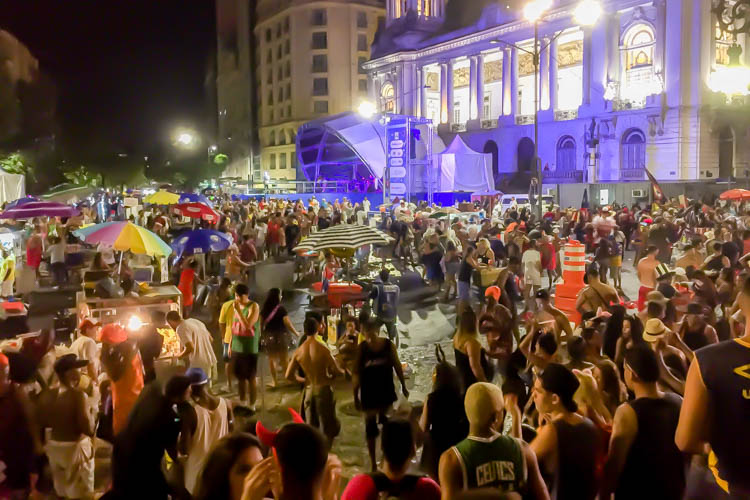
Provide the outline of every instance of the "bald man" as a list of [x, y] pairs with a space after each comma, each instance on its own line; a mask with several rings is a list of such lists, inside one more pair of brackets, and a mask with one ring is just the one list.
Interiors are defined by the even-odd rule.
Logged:
[[504, 498], [531, 498], [543, 500], [549, 499], [549, 495], [540, 473], [536, 457], [527, 444], [517, 439], [499, 433], [496, 429], [502, 427], [504, 416], [504, 403], [503, 394], [500, 388], [490, 383], [479, 382], [471, 385], [467, 391], [464, 402], [466, 414], [470, 425], [469, 436], [443, 453], [439, 463], [439, 476], [443, 500], [454, 499], [469, 489], [472, 493], [489, 492], [508, 494]]

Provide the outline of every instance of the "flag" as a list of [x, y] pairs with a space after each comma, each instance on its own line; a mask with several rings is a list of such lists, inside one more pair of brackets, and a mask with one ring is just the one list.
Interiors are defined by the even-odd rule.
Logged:
[[653, 199], [655, 203], [663, 204], [668, 201], [667, 197], [664, 195], [663, 191], [654, 177], [647, 168], [645, 171], [651, 183], [652, 187], [653, 195]]

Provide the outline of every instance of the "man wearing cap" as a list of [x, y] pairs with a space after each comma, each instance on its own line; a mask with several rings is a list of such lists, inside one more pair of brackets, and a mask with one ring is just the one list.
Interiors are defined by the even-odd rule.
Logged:
[[638, 294], [638, 311], [642, 310], [645, 307], [647, 294], [656, 288], [656, 268], [660, 262], [656, 259], [659, 249], [654, 245], [649, 245], [646, 250], [646, 256], [639, 261], [636, 267], [638, 278], [640, 282], [640, 286]]
[[468, 388], [464, 401], [464, 405], [470, 428], [468, 437], [442, 453], [439, 464], [439, 476], [443, 500], [453, 500], [466, 490], [500, 493], [522, 493], [526, 498], [549, 499], [549, 494], [540, 473], [536, 456], [527, 444], [513, 437], [499, 433], [496, 429], [502, 427], [505, 405], [502, 390], [493, 384], [479, 381]]
[[99, 350], [96, 340], [100, 326], [100, 324], [90, 319], [86, 319], [81, 322], [78, 331], [78, 336], [71, 344], [70, 349], [78, 358], [88, 360], [87, 373], [92, 382], [97, 383], [99, 372], [98, 366]]
[[660, 377], [660, 367], [656, 353], [647, 346], [640, 344], [625, 351], [624, 376], [626, 385], [635, 395], [635, 399], [621, 404], [615, 412], [608, 458], [605, 466], [600, 498], [609, 498], [614, 491], [616, 499], [638, 498], [643, 496], [668, 500], [679, 500], [683, 498], [687, 460], [674, 443], [673, 437], [677, 428], [682, 398], [674, 393], [660, 391], [657, 384]]
[[50, 438], [45, 445], [45, 451], [49, 459], [56, 494], [62, 498], [90, 498], [94, 491], [94, 456], [93, 452], [94, 420], [86, 394], [78, 387], [81, 379], [79, 369], [89, 365], [88, 360], [80, 359], [74, 354], [65, 354], [55, 361], [54, 369], [61, 385], [42, 394], [38, 406], [39, 424], [42, 429], [51, 428]]
[[213, 395], [208, 387], [209, 378], [201, 368], [189, 368], [184, 375], [190, 379], [191, 387], [191, 403], [182, 414], [185, 421], [180, 440], [183, 452], [188, 456], [185, 462], [185, 488], [193, 495], [197, 480], [202, 470], [206, 459], [215, 443], [230, 432], [231, 410], [229, 403], [223, 398]]
[[[750, 390], [750, 321], [746, 321], [744, 335], [739, 338], [710, 345], [696, 351], [688, 373], [684, 399], [675, 438], [677, 446], [686, 453], [703, 454], [707, 443], [710, 447], [708, 463], [716, 482], [725, 493], [720, 494], [733, 499], [750, 498], [750, 476], [747, 471], [750, 460]], [[750, 318], [750, 279], [746, 279], [737, 298], [738, 305], [746, 318]], [[723, 498], [716, 495], [709, 498]]]
[[111, 383], [113, 414], [113, 435], [117, 435], [126, 425], [128, 416], [144, 386], [144, 378], [143, 365], [135, 341], [129, 339], [126, 330], [118, 324], [114, 323], [103, 326], [101, 333], [102, 350], [101, 355], [101, 364]]

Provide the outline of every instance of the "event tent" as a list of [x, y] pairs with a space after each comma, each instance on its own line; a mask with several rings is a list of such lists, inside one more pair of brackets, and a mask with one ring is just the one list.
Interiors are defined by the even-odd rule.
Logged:
[[25, 197], [25, 176], [18, 174], [12, 174], [0, 169], [0, 204], [16, 200]]
[[443, 152], [434, 155], [434, 161], [439, 173], [438, 191], [444, 192], [455, 191], [464, 191], [473, 192], [493, 189], [494, 185], [492, 169], [492, 154], [479, 153], [473, 150], [461, 139], [460, 135], [456, 135], [453, 141]]

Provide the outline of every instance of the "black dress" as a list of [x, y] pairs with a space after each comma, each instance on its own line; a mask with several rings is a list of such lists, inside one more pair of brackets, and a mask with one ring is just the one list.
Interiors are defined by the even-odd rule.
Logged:
[[[456, 367], [461, 377], [464, 392], [473, 384], [478, 381], [471, 368], [470, 361], [468, 355], [460, 351], [454, 347], [455, 358], [456, 362]], [[480, 363], [487, 379], [487, 380], [491, 380], [493, 376], [493, 371], [491, 366], [488, 361], [485, 349], [482, 347], [480, 357]]]
[[266, 318], [263, 318], [263, 344], [267, 352], [271, 354], [277, 354], [288, 350], [292, 343], [291, 333], [288, 330], [283, 320], [288, 314], [286, 310], [283, 306], [279, 306], [272, 318], [266, 322]]
[[422, 469], [433, 477], [438, 477], [438, 470], [439, 460], [442, 453], [468, 436], [468, 424], [461, 395], [449, 390], [441, 390], [430, 393], [427, 397], [427, 409], [429, 420], [428, 436], [425, 440], [421, 462]]
[[391, 356], [392, 342], [384, 338], [384, 347], [377, 351], [372, 349], [368, 341], [362, 342], [359, 346], [360, 351], [358, 371], [360, 386], [360, 399], [363, 410], [384, 410], [391, 406], [397, 399], [393, 378], [393, 368]]

